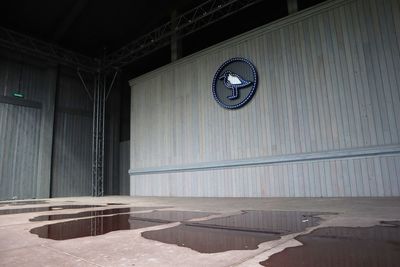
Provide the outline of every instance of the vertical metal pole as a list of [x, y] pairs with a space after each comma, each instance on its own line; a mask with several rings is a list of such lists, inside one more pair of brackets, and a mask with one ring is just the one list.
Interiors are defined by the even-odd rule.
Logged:
[[100, 193], [99, 195], [102, 196], [104, 195], [104, 167], [105, 153], [104, 154], [105, 147], [105, 117], [106, 89], [106, 76], [107, 75], [103, 74], [103, 78], [102, 95], [102, 108], [101, 112], [102, 117], [101, 132], [101, 141], [100, 139], [101, 147], [101, 178], [100, 183], [101, 183], [99, 188], [101, 192]]
[[287, 2], [288, 14], [292, 14], [298, 12], [298, 0], [287, 0]]
[[98, 132], [98, 104], [99, 92], [98, 87], [99, 89], [99, 85], [98, 72], [96, 75], [96, 86], [95, 91], [96, 89], [95, 107], [95, 111], [94, 124], [95, 122], [94, 131], [94, 136], [93, 134], [94, 142], [94, 153], [95, 155], [93, 165], [94, 179], [93, 196], [97, 196], [97, 192], [98, 168], [97, 164], [98, 156], [98, 148], [97, 150], [98, 144], [97, 138]]
[[96, 150], [96, 119], [97, 99], [97, 75], [94, 75], [94, 80], [93, 101], [93, 107], [92, 128], [92, 189], [91, 187], [92, 192], [92, 196], [96, 196], [96, 183], [97, 179], [96, 172], [96, 157], [97, 159]]
[[104, 190], [105, 146], [105, 137], [106, 115], [106, 105], [107, 99], [112, 88], [114, 83], [117, 72], [115, 73], [112, 81], [107, 91], [107, 78], [106, 73], [102, 72], [98, 72], [95, 76], [94, 90], [93, 99], [93, 125], [92, 148], [92, 196], [104, 196]]
[[102, 100], [102, 79], [100, 71], [98, 74], [98, 84], [97, 88], [98, 92], [97, 103], [97, 109], [96, 130], [96, 156], [97, 154], [96, 161], [96, 189], [95, 187], [96, 192], [96, 196], [99, 196], [100, 191], [99, 188], [101, 185], [99, 184], [101, 177], [101, 147], [100, 139], [101, 123], [102, 116], [101, 112], [102, 108], [101, 106]]
[[170, 47], [171, 51], [171, 62], [173, 62], [181, 58], [182, 56], [182, 41], [179, 37], [179, 34], [177, 30], [176, 29], [177, 24], [178, 26], [177, 16], [177, 12], [175, 9], [171, 14], [171, 27], [173, 32], [171, 36], [171, 43]]

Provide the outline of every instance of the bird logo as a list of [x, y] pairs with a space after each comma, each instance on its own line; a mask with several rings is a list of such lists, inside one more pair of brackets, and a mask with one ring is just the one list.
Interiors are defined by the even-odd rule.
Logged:
[[232, 90], [232, 94], [229, 96], [227, 96], [228, 99], [233, 100], [238, 98], [239, 96], [239, 91], [238, 89], [246, 87], [252, 84], [252, 82], [244, 79], [237, 74], [227, 70], [218, 78], [223, 81], [225, 86], [230, 89]]
[[252, 99], [256, 91], [258, 78], [255, 66], [248, 60], [244, 58], [236, 57], [237, 58], [232, 58], [226, 61], [217, 69], [212, 82], [212, 93], [214, 98], [219, 105], [227, 109], [237, 109], [242, 107]]

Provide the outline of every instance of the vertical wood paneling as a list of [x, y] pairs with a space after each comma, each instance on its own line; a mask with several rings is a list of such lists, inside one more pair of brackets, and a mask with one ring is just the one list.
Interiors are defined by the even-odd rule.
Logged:
[[[400, 10], [398, 0], [356, 0], [342, 1], [329, 1], [313, 10], [301, 13], [226, 42], [131, 81], [132, 93], [131, 169], [142, 169], [222, 161], [296, 154], [400, 145]], [[397, 194], [399, 180], [394, 158], [388, 161], [386, 157], [378, 156], [373, 159], [335, 160], [321, 162], [277, 165], [273, 167], [241, 168], [232, 170], [205, 171], [193, 174], [197, 189], [191, 194], [237, 196], [244, 195], [295, 196], [388, 196]], [[257, 66], [259, 77], [258, 90], [253, 100], [243, 108], [235, 111], [222, 109], [213, 99], [210, 91], [211, 81], [216, 70], [225, 60], [238, 56], [248, 58]], [[131, 186], [136, 185], [136, 180], [148, 187], [158, 187], [179, 176], [183, 183], [187, 182], [189, 174], [172, 173], [163, 175], [132, 176]], [[217, 191], [219, 181], [233, 185], [220, 188], [226, 193]], [[173, 195], [178, 194], [171, 184], [166, 192]], [[144, 194], [139, 186], [132, 194]], [[261, 183], [256, 173], [266, 178]], [[156, 176], [161, 185], [152, 183]], [[262, 183], [266, 189], [258, 190]]]

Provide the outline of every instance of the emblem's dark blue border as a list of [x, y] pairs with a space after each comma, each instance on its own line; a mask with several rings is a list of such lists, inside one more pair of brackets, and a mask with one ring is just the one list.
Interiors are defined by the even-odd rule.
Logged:
[[[216, 100], [218, 104], [227, 109], [237, 109], [242, 107], [249, 102], [254, 95], [256, 91], [258, 82], [257, 78], [257, 72], [255, 66], [248, 60], [244, 58], [236, 57], [238, 58], [232, 58], [224, 62], [218, 69], [214, 76], [212, 86], [212, 91], [214, 99]], [[244, 62], [249, 65], [252, 71], [254, 80], [253, 83], [252, 88], [250, 92], [244, 100], [243, 100], [239, 103], [235, 105], [228, 105], [222, 102], [218, 97], [216, 93], [216, 85], [221, 71], [224, 67], [233, 62], [238, 62], [236, 61]]]

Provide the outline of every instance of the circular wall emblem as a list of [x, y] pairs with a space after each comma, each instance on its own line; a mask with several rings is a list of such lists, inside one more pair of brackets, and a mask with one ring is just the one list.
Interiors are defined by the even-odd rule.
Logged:
[[212, 90], [215, 100], [223, 107], [229, 109], [236, 109], [241, 107], [251, 100], [251, 99], [255, 93], [257, 86], [257, 73], [255, 67], [249, 60], [242, 58], [232, 58], [221, 65], [215, 74], [212, 85]]

